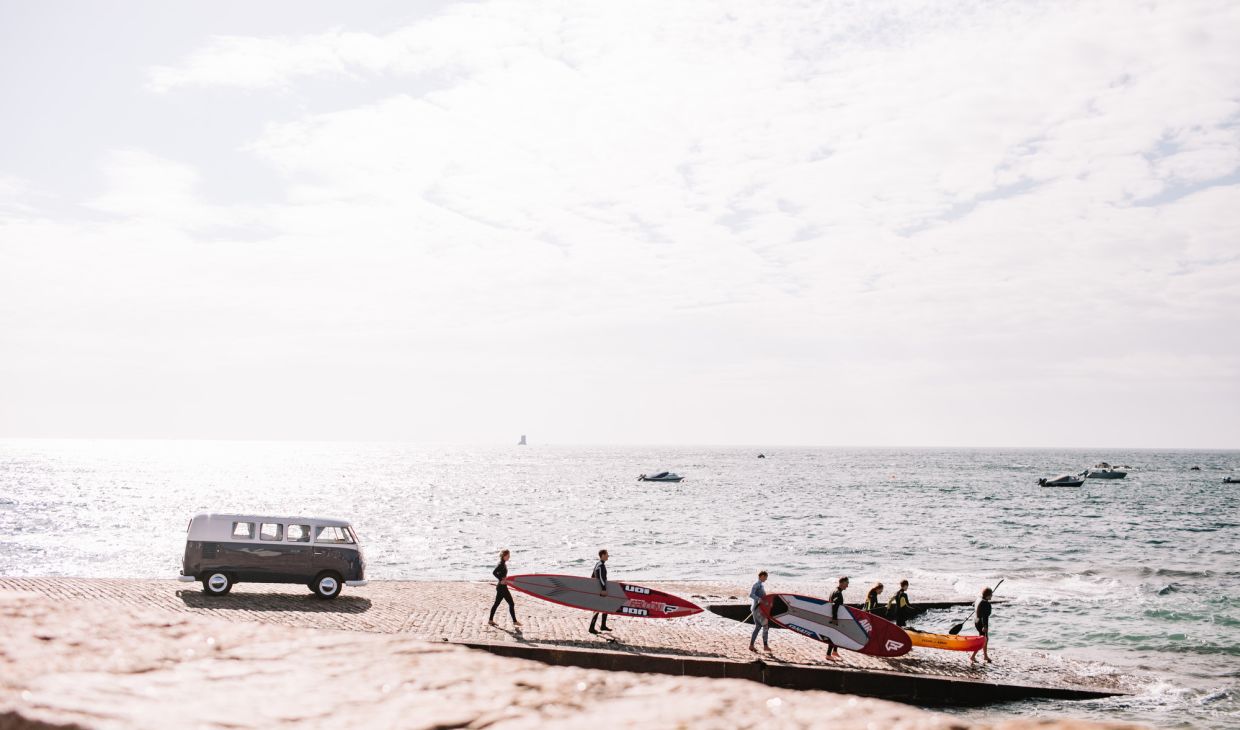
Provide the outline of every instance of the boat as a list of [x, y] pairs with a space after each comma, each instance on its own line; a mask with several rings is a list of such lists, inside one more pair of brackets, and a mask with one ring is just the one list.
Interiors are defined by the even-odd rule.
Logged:
[[1038, 480], [1039, 485], [1045, 487], [1079, 487], [1083, 485], [1085, 478], [1083, 474], [1076, 476], [1066, 474], [1049, 479], [1043, 478]]
[[1105, 479], [1122, 479], [1126, 477], [1127, 472], [1118, 470], [1106, 462], [1101, 462], [1092, 469], [1086, 471], [1086, 478]]
[[1226, 476], [1223, 481], [1224, 483], [1233, 484], [1240, 484], [1240, 477]]
[[667, 482], [679, 482], [684, 478], [673, 472], [663, 471], [651, 475], [641, 474], [638, 478], [639, 481]]
[[918, 647], [957, 651], [974, 652], [979, 650], [985, 645], [986, 637], [975, 635], [959, 635], [927, 633], [914, 628], [904, 627], [913, 646]]
[[527, 445], [526, 436], [524, 434], [520, 436], [520, 439], [517, 445], [521, 445], [522, 446]]

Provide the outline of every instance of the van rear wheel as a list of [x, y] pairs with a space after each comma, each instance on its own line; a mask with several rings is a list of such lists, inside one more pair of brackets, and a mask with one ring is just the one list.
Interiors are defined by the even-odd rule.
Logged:
[[215, 572], [207, 575], [202, 581], [204, 593], [215, 596], [221, 596], [229, 593], [233, 585], [233, 580], [228, 574], [221, 572]]
[[329, 572], [318, 575], [312, 585], [312, 588], [317, 596], [322, 599], [334, 599], [339, 595], [342, 585], [342, 581], [339, 575], [335, 573]]

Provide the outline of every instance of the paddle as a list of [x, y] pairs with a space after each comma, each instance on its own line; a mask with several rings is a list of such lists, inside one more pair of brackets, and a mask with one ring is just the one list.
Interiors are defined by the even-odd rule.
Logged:
[[[974, 609], [974, 610], [965, 621], [952, 626], [949, 630], [949, 635], [958, 635], [962, 630], [964, 625], [976, 612], [976, 603]], [[993, 595], [1005, 579], [1001, 579], [991, 591]]]

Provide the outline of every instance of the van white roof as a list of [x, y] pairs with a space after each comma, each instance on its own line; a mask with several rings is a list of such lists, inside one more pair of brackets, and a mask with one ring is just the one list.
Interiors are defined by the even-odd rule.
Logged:
[[350, 521], [332, 518], [293, 516], [280, 516], [225, 513], [200, 513], [194, 516], [193, 520], [224, 521], [233, 521], [304, 524], [313, 524], [326, 526], [347, 527], [351, 525]]

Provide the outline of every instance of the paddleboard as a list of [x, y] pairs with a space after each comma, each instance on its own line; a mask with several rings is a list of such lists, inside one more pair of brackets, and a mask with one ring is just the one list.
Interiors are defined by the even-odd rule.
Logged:
[[986, 637], [974, 635], [962, 635], [936, 634], [921, 632], [914, 629], [905, 629], [913, 646], [946, 650], [972, 652], [980, 650], [984, 646]]
[[516, 590], [556, 604], [598, 613], [643, 618], [675, 618], [692, 615], [703, 611], [700, 607], [680, 597], [650, 588], [616, 581], [608, 581], [606, 594], [602, 595], [597, 579], [589, 577], [543, 574], [526, 574], [507, 577], [504, 583]]
[[838, 608], [836, 624], [831, 621], [831, 603], [823, 599], [795, 594], [775, 593], [766, 596], [758, 606], [763, 614], [775, 624], [824, 643], [829, 639], [839, 647], [868, 655], [887, 657], [902, 656], [911, 650], [912, 644], [909, 636], [903, 629], [884, 619], [858, 609], [842, 606]]

